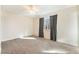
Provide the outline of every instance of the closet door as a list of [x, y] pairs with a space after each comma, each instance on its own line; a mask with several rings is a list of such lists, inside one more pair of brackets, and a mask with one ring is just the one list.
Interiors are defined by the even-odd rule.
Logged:
[[44, 37], [43, 29], [44, 25], [43, 27], [44, 23], [44, 18], [40, 18], [39, 21], [39, 37]]
[[54, 41], [56, 41], [57, 31], [57, 15], [53, 15], [55, 16], [50, 16], [50, 39]]

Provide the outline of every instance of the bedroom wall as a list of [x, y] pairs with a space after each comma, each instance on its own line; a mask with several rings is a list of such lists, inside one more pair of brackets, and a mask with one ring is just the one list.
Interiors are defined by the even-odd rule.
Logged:
[[58, 21], [57, 25], [58, 23], [57, 28], [58, 28], [57, 31], [57, 40], [61, 42], [67, 43], [73, 45], [78, 46], [78, 39], [77, 32], [78, 30], [77, 23], [78, 25], [77, 20], [77, 12], [76, 7], [70, 7], [72, 8], [65, 9], [59, 12], [58, 15]]
[[79, 44], [79, 5], [78, 7], [78, 46]]
[[0, 8], [0, 54], [1, 52], [1, 43], [2, 35], [2, 31], [1, 28], [2, 30], [1, 21], [1, 15], [2, 17], [1, 12], [1, 5]]
[[78, 4], [77, 8], [78, 20], [78, 46], [79, 44], [79, 6]]
[[21, 37], [22, 36], [27, 36], [32, 35], [33, 31], [33, 21], [32, 17], [30, 17], [22, 15], [14, 14], [6, 12], [3, 12], [2, 19], [2, 26], [3, 32], [2, 30], [3, 34], [2, 32], [3, 38], [2, 36], [2, 41], [9, 40]]
[[38, 36], [39, 36], [39, 17], [34, 17], [33, 20], [33, 35]]
[[[44, 17], [44, 16], [50, 16], [50, 15], [54, 15], [57, 14], [58, 15], [58, 19], [57, 19], [57, 41], [59, 41], [59, 42], [67, 43], [67, 44], [71, 44], [71, 45], [78, 46], [78, 36], [77, 35], [78, 28], [77, 28], [77, 10], [76, 10], [76, 7], [70, 7], [70, 8], [63, 9], [56, 12], [50, 13], [48, 15], [45, 15], [40, 17]], [[36, 20], [35, 22], [35, 28], [36, 30], [34, 31], [35, 33], [40, 33], [38, 32], [38, 27], [37, 27], [39, 22], [37, 22], [38, 20], [40, 18], [38, 17], [38, 19], [37, 18], [35, 19]], [[48, 38], [50, 39], [49, 36], [46, 36], [45, 38], [49, 39]], [[46, 35], [48, 35], [49, 32], [48, 33], [45, 33]], [[38, 35], [38, 34], [35, 34], [35, 35]], [[36, 19], [37, 19], [37, 20]]]
[[2, 34], [1, 36], [2, 33], [1, 28], [2, 30], [1, 21], [1, 15], [2, 17], [1, 12], [1, 5], [0, 7], [0, 41], [1, 39]]

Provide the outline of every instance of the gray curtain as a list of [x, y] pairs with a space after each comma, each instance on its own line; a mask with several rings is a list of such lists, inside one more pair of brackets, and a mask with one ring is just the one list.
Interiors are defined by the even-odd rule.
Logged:
[[44, 25], [43, 27], [44, 23], [44, 18], [40, 18], [39, 21], [39, 37], [44, 37], [43, 29]]
[[57, 15], [52, 15], [54, 16], [50, 16], [50, 39], [54, 41], [56, 41], [57, 31]]

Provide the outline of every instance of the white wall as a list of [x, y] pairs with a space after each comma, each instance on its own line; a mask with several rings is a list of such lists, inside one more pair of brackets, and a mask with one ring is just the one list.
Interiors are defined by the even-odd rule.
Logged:
[[33, 31], [33, 19], [30, 17], [20, 15], [16, 14], [9, 13], [7, 12], [3, 12], [2, 19], [2, 26], [3, 32], [2, 30], [3, 34], [2, 32], [3, 37], [2, 41], [13, 39], [17, 38], [21, 36], [27, 36], [32, 35]]
[[78, 45], [79, 43], [79, 5], [78, 7]]
[[59, 12], [58, 15], [58, 19], [57, 23], [58, 21], [57, 26], [57, 39], [58, 41], [66, 43], [77, 46], [78, 44], [77, 31], [78, 31], [77, 24], [77, 11], [75, 7], [70, 8], [66, 9], [65, 9]]
[[1, 28], [2, 30], [1, 21], [1, 15], [2, 17], [1, 12], [1, 5], [0, 8], [0, 54], [1, 52], [1, 43], [2, 35], [2, 31]]
[[78, 4], [77, 8], [78, 20], [78, 46], [79, 44], [79, 6]]
[[39, 17], [35, 17], [33, 20], [33, 28], [34, 26], [33, 31], [33, 35], [38, 36], [39, 36]]
[[1, 21], [1, 15], [2, 17], [1, 12], [1, 5], [0, 7], [0, 38], [1, 40], [1, 35], [2, 33], [1, 28], [2, 30]]
[[[77, 33], [78, 29], [77, 24], [77, 12], [76, 7], [71, 7], [69, 8], [63, 9], [53, 13], [48, 14], [48, 17], [49, 16], [57, 14], [58, 15], [57, 22], [57, 41], [69, 44], [73, 45], [78, 46], [78, 38]], [[39, 17], [38, 18], [38, 19], [36, 17], [35, 25], [35, 29], [37, 29], [33, 32], [38, 33], [40, 33], [38, 31], [38, 27], [37, 27], [39, 22], [36, 21], [38, 21]], [[49, 36], [44, 37], [48, 39], [49, 38], [50, 40]], [[47, 33], [45, 32], [47, 36], [49, 33], [50, 32]], [[47, 15], [45, 15], [41, 17], [47, 16]], [[37, 34], [36, 33], [36, 35], [37, 35]]]

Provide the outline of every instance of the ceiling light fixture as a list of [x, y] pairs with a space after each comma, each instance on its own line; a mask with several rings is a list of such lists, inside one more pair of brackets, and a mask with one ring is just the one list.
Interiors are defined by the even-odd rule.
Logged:
[[29, 13], [34, 14], [39, 11], [39, 7], [36, 5], [27, 5], [23, 7], [29, 12]]

